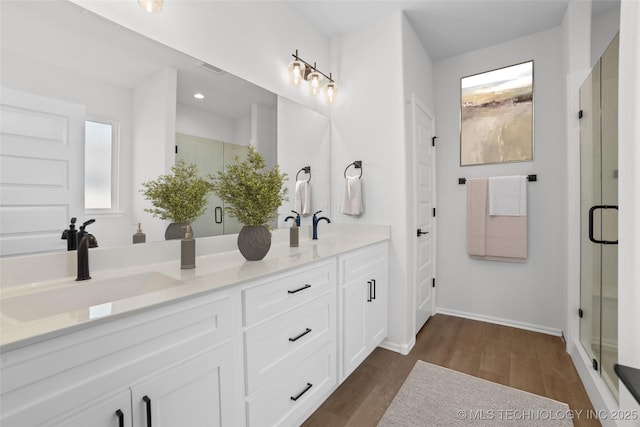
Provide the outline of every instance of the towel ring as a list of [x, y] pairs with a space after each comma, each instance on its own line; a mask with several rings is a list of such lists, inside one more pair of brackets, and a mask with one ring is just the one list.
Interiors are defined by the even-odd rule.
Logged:
[[296, 175], [296, 181], [298, 181], [298, 177], [301, 172], [303, 172], [309, 175], [309, 177], [306, 182], [310, 182], [311, 178], [311, 167], [309, 166], [305, 166], [298, 171]]
[[346, 166], [344, 173], [344, 178], [347, 179], [347, 171], [350, 166], [354, 166], [354, 168], [359, 169], [360, 169], [360, 174], [358, 178], [361, 179], [363, 171], [362, 170], [362, 161], [354, 161], [354, 162]]

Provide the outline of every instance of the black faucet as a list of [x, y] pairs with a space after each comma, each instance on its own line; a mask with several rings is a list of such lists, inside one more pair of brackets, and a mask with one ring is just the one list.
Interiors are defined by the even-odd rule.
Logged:
[[71, 217], [69, 228], [63, 231], [61, 239], [67, 240], [67, 251], [77, 250], [77, 230], [75, 229], [76, 217]]
[[296, 226], [300, 227], [300, 220], [301, 222], [300, 214], [297, 212], [293, 210], [290, 211], [296, 214], [295, 218], [292, 216], [291, 215], [286, 217], [284, 220], [286, 222], [290, 219], [295, 220]]
[[325, 220], [328, 222], [326, 223], [331, 223], [330, 219], [326, 217], [319, 217], [318, 219], [317, 214], [323, 211], [321, 211], [321, 210], [314, 213], [312, 218], [313, 222], [313, 233], [312, 237], [313, 241], [318, 239], [317, 234], [317, 228], [318, 224], [321, 220]]
[[91, 279], [89, 272], [89, 256], [88, 249], [93, 248], [98, 246], [97, 241], [93, 235], [85, 231], [86, 226], [95, 222], [95, 219], [91, 219], [81, 224], [77, 237], [78, 242], [77, 249], [77, 276], [76, 281], [79, 281]]

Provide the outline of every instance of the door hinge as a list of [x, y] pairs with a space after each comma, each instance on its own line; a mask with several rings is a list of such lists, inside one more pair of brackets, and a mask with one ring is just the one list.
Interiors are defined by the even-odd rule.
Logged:
[[437, 136], [433, 136], [432, 139], [432, 147], [435, 147], [435, 141], [438, 137]]
[[435, 217], [436, 217], [436, 210], [435, 206], [432, 210], [432, 216]]
[[592, 360], [593, 368], [594, 370], [598, 371], [598, 362], [595, 358]]
[[583, 110], [579, 110], [578, 117], [580, 120], [583, 116]]
[[580, 307], [578, 310], [578, 314], [580, 318], [583, 318], [584, 313], [582, 309]]
[[436, 279], [434, 278], [432, 278], [432, 287], [435, 288], [436, 284]]
[[179, 146], [175, 145], [175, 152], [177, 155], [178, 151], [178, 147]]

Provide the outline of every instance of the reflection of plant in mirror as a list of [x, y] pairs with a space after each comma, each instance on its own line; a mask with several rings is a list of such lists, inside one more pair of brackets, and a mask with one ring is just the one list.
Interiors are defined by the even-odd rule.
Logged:
[[172, 174], [158, 176], [158, 180], [142, 183], [144, 189], [139, 191], [153, 204], [154, 208], [144, 210], [163, 220], [169, 220], [175, 223], [189, 224], [206, 212], [207, 196], [213, 189], [212, 183], [205, 179], [198, 176], [197, 166], [193, 164], [186, 165], [184, 161], [180, 160], [171, 168]]
[[264, 225], [275, 218], [277, 209], [283, 202], [288, 200], [287, 194], [288, 190], [284, 185], [287, 175], [286, 173], [281, 173], [278, 165], [268, 171], [264, 158], [253, 146], [249, 146], [246, 160], [242, 161], [236, 156], [233, 164], [227, 166], [226, 171], [221, 171], [215, 176], [210, 176], [213, 180], [213, 190], [228, 206], [224, 208], [230, 215], [236, 218], [243, 224], [249, 226], [257, 226]]

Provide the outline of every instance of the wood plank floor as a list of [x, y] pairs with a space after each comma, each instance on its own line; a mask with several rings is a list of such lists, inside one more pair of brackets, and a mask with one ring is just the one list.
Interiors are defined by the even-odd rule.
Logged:
[[[488, 380], [567, 403], [572, 410], [594, 410], [561, 338], [504, 326], [438, 314], [431, 318], [417, 335], [416, 344], [409, 355], [405, 356], [378, 347], [363, 363], [323, 404], [305, 423], [305, 427], [322, 426], [355, 426], [359, 427], [376, 426], [378, 422], [402, 385], [417, 360], [428, 362]], [[574, 426], [600, 426], [599, 420], [589, 419], [584, 415], [574, 420]]]

